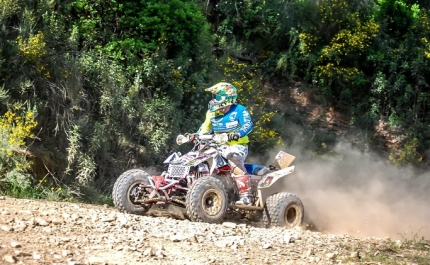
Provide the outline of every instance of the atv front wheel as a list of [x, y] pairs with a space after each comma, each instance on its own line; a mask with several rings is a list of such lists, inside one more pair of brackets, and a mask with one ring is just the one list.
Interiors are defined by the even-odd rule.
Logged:
[[303, 205], [301, 201], [296, 195], [290, 193], [282, 192], [273, 195], [267, 198], [264, 211], [263, 212], [263, 222], [265, 226], [274, 226], [292, 228], [301, 225], [303, 221], [304, 213], [304, 209]]
[[148, 179], [149, 175], [144, 171], [140, 169], [133, 169], [125, 172], [119, 176], [114, 185], [112, 195], [114, 204], [121, 212], [125, 212], [133, 214], [143, 214], [146, 210], [142, 205], [134, 203], [135, 199], [140, 198], [144, 196], [139, 188], [139, 184], [149, 185]]
[[139, 169], [132, 169], [130, 170], [129, 170], [120, 175], [116, 180], [113, 187], [112, 194], [113, 203], [115, 207], [117, 207], [116, 194], [118, 185], [121, 181], [121, 179], [125, 176], [132, 174], [138, 173], [143, 170]]
[[198, 179], [192, 186], [188, 192], [186, 198], [186, 206], [187, 214], [191, 221], [213, 223], [219, 223], [223, 221], [227, 212], [228, 206], [228, 198], [223, 183], [219, 180], [211, 176], [207, 176]]

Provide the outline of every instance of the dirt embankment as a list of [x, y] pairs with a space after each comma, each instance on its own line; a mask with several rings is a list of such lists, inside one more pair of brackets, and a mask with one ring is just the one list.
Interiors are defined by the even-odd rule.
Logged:
[[[297, 195], [302, 200], [305, 207], [305, 217], [321, 231], [333, 233], [344, 233], [356, 236], [390, 237], [394, 239], [430, 238], [430, 209], [428, 205], [430, 198], [430, 171], [424, 171], [424, 164], [420, 169], [406, 166], [398, 167], [393, 164], [393, 159], [399, 159], [396, 155], [402, 147], [404, 137], [400, 128], [390, 127], [387, 122], [380, 120], [373, 127], [362, 130], [354, 126], [354, 120], [347, 115], [348, 105], [342, 109], [326, 106], [320, 103], [310, 90], [298, 83], [282, 89], [279, 94], [269, 96], [271, 105], [279, 110], [283, 116], [285, 135], [288, 140], [288, 147], [278, 147], [297, 157], [294, 163], [297, 171], [288, 177], [291, 181], [285, 189]], [[273, 159], [278, 150], [267, 150], [265, 159]], [[389, 154], [393, 155], [390, 162]], [[261, 162], [258, 157], [255, 162]], [[250, 158], [253, 158], [251, 149]]]
[[404, 264], [425, 264], [420, 261], [430, 261], [426, 244], [422, 244], [424, 251], [409, 247], [404, 242], [373, 238], [359, 238], [347, 235], [325, 234], [302, 229], [261, 228], [258, 223], [240, 222], [227, 222], [218, 225], [190, 222], [186, 220], [178, 220], [162, 217], [152, 217], [124, 214], [111, 207], [71, 203], [40, 201], [0, 197], [0, 250], [1, 264], [128, 264], [340, 264], [355, 264], [380, 258], [380, 264], [397, 264], [392, 262], [400, 261]]

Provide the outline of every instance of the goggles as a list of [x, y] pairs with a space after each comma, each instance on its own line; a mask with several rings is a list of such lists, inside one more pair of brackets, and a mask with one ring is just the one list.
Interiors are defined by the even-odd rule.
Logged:
[[214, 100], [219, 102], [227, 100], [228, 96], [223, 95], [215, 94], [213, 97]]

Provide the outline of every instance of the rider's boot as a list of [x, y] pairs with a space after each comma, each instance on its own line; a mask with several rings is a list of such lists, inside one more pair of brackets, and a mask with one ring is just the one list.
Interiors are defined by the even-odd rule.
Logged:
[[235, 205], [248, 205], [252, 203], [253, 198], [251, 193], [250, 176], [248, 175], [243, 175], [239, 176], [234, 176], [235, 181], [237, 186], [239, 190], [240, 200], [236, 201]]
[[228, 158], [229, 164], [232, 169], [232, 175], [236, 182], [237, 187], [238, 187], [240, 198], [240, 200], [236, 202], [236, 205], [247, 205], [252, 203], [252, 199], [250, 177], [247, 173], [243, 161], [239, 160], [236, 154], [231, 154]]

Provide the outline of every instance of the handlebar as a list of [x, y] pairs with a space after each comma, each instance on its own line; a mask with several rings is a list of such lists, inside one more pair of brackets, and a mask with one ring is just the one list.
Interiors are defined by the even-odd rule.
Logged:
[[196, 135], [197, 138], [201, 140], [211, 140], [213, 139], [215, 135], [213, 134], [209, 134], [211, 135], [202, 135], [198, 136]]
[[207, 141], [216, 143], [220, 144], [224, 144], [228, 142], [228, 136], [225, 132], [220, 134], [198, 135], [193, 135], [193, 138], [189, 135], [178, 135], [176, 139], [176, 144], [181, 145], [195, 139], [198, 141]]

